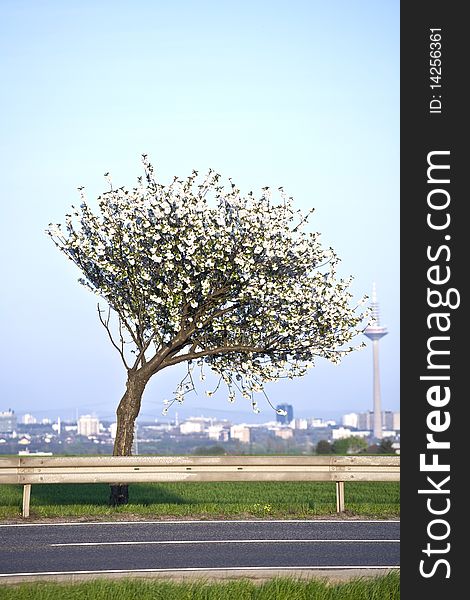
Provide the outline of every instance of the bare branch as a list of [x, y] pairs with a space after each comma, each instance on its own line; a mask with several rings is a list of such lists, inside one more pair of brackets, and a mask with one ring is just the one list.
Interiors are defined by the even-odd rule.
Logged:
[[109, 338], [112, 344], [118, 351], [125, 366], [128, 371], [130, 368], [125, 358], [124, 352], [115, 342], [111, 333], [109, 326], [110, 314], [110, 309], [106, 321], [102, 318], [102, 312], [98, 302], [97, 308], [99, 319], [102, 324], [106, 330]]
[[303, 224], [307, 222], [310, 216], [314, 211], [316, 209], [312, 208], [301, 220], [292, 230], [293, 233], [297, 231]]
[[119, 332], [121, 343], [121, 349], [124, 354], [124, 350], [125, 342], [122, 330], [122, 323], [120, 318], [118, 316], [119, 326]]
[[134, 332], [131, 326], [125, 318], [120, 310], [114, 306], [111, 308], [113, 308], [119, 317], [120, 320], [130, 335], [134, 343], [138, 346], [138, 342]]

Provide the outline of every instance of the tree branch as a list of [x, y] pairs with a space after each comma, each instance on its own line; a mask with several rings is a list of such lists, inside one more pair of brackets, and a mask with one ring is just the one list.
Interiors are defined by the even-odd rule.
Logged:
[[126, 329], [132, 338], [133, 341], [139, 349], [139, 345], [138, 340], [132, 328], [122, 314], [120, 310], [113, 306], [113, 308], [116, 312], [118, 315], [120, 320], [124, 325]]
[[[130, 368], [126, 361], [123, 349], [118, 346], [115, 342], [112, 335], [109, 327], [110, 313], [110, 308], [109, 310], [107, 319], [105, 321], [102, 316], [102, 311], [97, 303], [97, 308], [99, 319], [102, 324], [106, 330], [109, 338], [113, 346], [116, 348], [120, 355], [123, 363], [127, 370], [131, 369]], [[121, 338], [122, 341], [122, 335]]]
[[220, 354], [227, 354], [233, 352], [237, 353], [240, 352], [248, 352], [265, 354], [269, 352], [266, 348], [252, 346], [236, 345], [238, 346], [224, 347], [220, 347], [202, 351], [200, 352], [192, 352], [171, 358], [167, 361], [166, 357], [163, 359], [162, 364], [164, 363], [164, 367], [174, 365], [184, 361], [197, 359], [202, 357]]
[[227, 313], [231, 311], [240, 307], [240, 303], [237, 303], [232, 306], [220, 310], [215, 312], [202, 322], [202, 326], [204, 327], [204, 326], [212, 321], [216, 318], [222, 316]]
[[133, 370], [137, 368], [139, 362], [143, 362], [141, 366], [143, 366], [148, 362], [145, 360], [141, 360], [144, 356], [146, 351], [156, 336], [156, 335], [155, 331], [148, 339], [144, 344], [140, 350], [139, 348], [139, 353], [132, 367]]

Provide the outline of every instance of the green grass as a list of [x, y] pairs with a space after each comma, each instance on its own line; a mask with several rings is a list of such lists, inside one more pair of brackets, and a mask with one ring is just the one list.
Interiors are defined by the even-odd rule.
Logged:
[[332, 584], [317, 580], [299, 580], [291, 578], [275, 578], [260, 584], [255, 584], [247, 580], [242, 580], [219, 583], [210, 583], [202, 581], [183, 583], [128, 579], [119, 581], [97, 580], [89, 582], [71, 584], [43, 583], [17, 585], [0, 588], [0, 600], [110, 600], [135, 600], [304, 600], [398, 600], [400, 596], [400, 582], [398, 573], [393, 572], [386, 575], [369, 579], [354, 579], [346, 583]]
[[[130, 486], [129, 504], [114, 509], [108, 505], [109, 489], [108, 484], [88, 484], [32, 485], [31, 518], [62, 517], [94, 518], [132, 515], [157, 518], [178, 517], [216, 518], [222, 517], [305, 518], [336, 514], [335, 484], [327, 482], [214, 482], [208, 483], [183, 482], [163, 484], [134, 484]], [[397, 518], [399, 514], [399, 482], [345, 483], [345, 506], [347, 515], [377, 518]], [[22, 486], [5, 485], [0, 487], [0, 519], [19, 517], [22, 503]]]

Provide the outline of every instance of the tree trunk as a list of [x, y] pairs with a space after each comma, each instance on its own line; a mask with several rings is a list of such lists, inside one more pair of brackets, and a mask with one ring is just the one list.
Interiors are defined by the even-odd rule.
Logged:
[[[134, 438], [135, 422], [140, 410], [142, 396], [149, 377], [137, 371], [129, 371], [125, 392], [119, 404], [117, 411], [117, 426], [116, 435], [113, 452], [113, 456], [130, 456], [132, 453], [132, 447]], [[128, 484], [112, 484], [110, 492], [110, 504], [114, 506], [128, 503]]]

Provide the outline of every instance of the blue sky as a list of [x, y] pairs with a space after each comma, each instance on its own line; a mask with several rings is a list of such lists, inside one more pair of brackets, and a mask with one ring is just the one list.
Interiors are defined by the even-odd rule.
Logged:
[[[382, 408], [399, 411], [399, 0], [267, 1], [93, 1], [3, 0], [0, 6], [1, 93], [1, 243], [3, 281], [0, 303], [2, 322], [0, 409], [67, 418], [92, 410], [111, 419], [124, 388], [125, 373], [96, 316], [96, 298], [77, 283], [78, 270], [60, 254], [43, 231], [49, 222], [60, 222], [78, 197], [77, 187], [84, 184], [90, 201], [107, 188], [102, 175], [109, 170], [116, 184], [132, 187], [141, 171], [140, 154], [148, 153], [161, 180], [211, 168], [232, 179], [245, 191], [282, 185], [300, 208], [316, 208], [311, 224], [342, 258], [341, 275], [355, 275], [353, 290], [360, 298], [376, 281], [383, 320], [390, 333], [381, 341]], [[372, 349], [368, 348], [345, 358], [339, 367], [322, 362], [303, 379], [269, 385], [271, 401], [293, 403], [296, 415], [325, 416], [372, 409]], [[252, 419], [247, 405], [228, 405], [224, 396], [205, 397], [203, 387], [179, 412]], [[169, 397], [180, 373], [167, 371], [155, 376], [144, 397], [142, 416], [159, 418], [163, 399]], [[272, 410], [260, 401], [261, 420], [272, 419]]]

